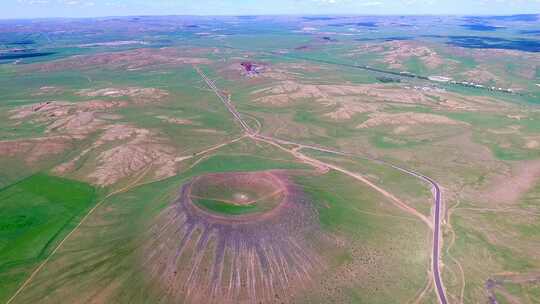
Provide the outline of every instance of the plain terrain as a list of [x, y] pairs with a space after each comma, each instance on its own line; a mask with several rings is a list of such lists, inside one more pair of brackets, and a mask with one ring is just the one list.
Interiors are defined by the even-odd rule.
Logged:
[[[166, 17], [115, 18], [100, 20], [41, 20], [30, 23], [0, 23], [0, 302], [94, 303], [169, 303], [177, 300], [173, 285], [164, 294], [164, 282], [149, 279], [144, 257], [152, 230], [179, 196], [181, 186], [204, 174], [277, 170], [286, 173], [316, 213], [316, 229], [300, 235], [322, 261], [324, 276], [315, 270], [308, 286], [294, 285], [294, 303], [438, 303], [430, 268], [432, 229], [421, 218], [433, 219], [431, 186], [374, 158], [428, 175], [441, 185], [443, 193], [441, 274], [450, 303], [539, 303], [540, 291], [540, 47], [538, 16], [509, 18], [483, 17], [284, 17], [246, 16], [216, 18]], [[201, 207], [235, 216], [268, 210], [254, 205], [227, 205], [233, 194], [216, 186], [202, 191]], [[203, 70], [256, 134], [291, 142], [278, 145], [249, 137], [194, 67]], [[308, 162], [305, 157], [358, 174], [416, 212], [409, 212], [377, 189], [338, 170]], [[338, 154], [297, 146], [292, 142], [346, 152]], [[209, 265], [214, 256], [203, 256], [200, 265]]]

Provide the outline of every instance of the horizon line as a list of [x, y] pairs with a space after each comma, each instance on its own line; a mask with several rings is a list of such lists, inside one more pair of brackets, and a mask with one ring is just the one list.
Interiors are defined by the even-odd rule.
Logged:
[[123, 18], [146, 17], [248, 17], [307, 17], [311, 16], [330, 17], [334, 16], [341, 17], [397, 17], [401, 16], [408, 17], [474, 17], [478, 16], [483, 17], [496, 16], [494, 17], [505, 16], [536, 15], [540, 17], [540, 12], [532, 13], [528, 12], [523, 13], [501, 14], [489, 14], [485, 13], [471, 14], [441, 14], [435, 13], [431, 14], [427, 13], [421, 14], [343, 14], [273, 14], [152, 14], [116, 15], [112, 15], [77, 17], [60, 16], [42, 17], [0, 18], [0, 21], [49, 20], [59, 20], [66, 19], [73, 20], [106, 18]]

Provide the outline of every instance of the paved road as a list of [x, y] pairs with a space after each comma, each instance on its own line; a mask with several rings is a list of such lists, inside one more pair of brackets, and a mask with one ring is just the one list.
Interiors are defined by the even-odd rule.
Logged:
[[440, 231], [441, 203], [441, 192], [438, 184], [428, 178], [434, 187], [435, 193], [434, 230], [433, 237], [433, 251], [432, 262], [433, 273], [437, 290], [441, 304], [447, 304], [447, 300], [444, 287], [442, 281], [440, 273]]
[[448, 303], [440, 272], [440, 249], [442, 244], [440, 231], [441, 219], [442, 193], [439, 185], [436, 181], [429, 177], [408, 169], [403, 168], [390, 164], [388, 164], [392, 167], [403, 172], [421, 179], [432, 185], [434, 196], [434, 208], [435, 206], [433, 222], [433, 238], [432, 261], [432, 271], [437, 293], [439, 297], [439, 302], [442, 304], [446, 304]]
[[[434, 200], [433, 235], [432, 260], [432, 272], [440, 304], [448, 304], [445, 290], [442, 281], [440, 273], [440, 248], [442, 242], [440, 232], [442, 195], [439, 184], [431, 178], [409, 169], [403, 168], [379, 159], [362, 157], [386, 165], [427, 182], [431, 184], [434, 194]], [[213, 81], [207, 77], [205, 73], [198, 67], [194, 65], [195, 69], [224, 104], [249, 137], [279, 144], [295, 145], [300, 148], [310, 149], [340, 155], [358, 157], [352, 154], [322, 147], [313, 146], [266, 136], [253, 132], [248, 125], [243, 119], [230, 100], [230, 96], [224, 97], [223, 94], [217, 87]], [[336, 166], [319, 161], [301, 154], [302, 158], [334, 169], [366, 182], [364, 178]], [[390, 198], [399, 201], [390, 194]], [[375, 184], [374, 186], [377, 190], [381, 191]], [[431, 227], [430, 222], [426, 223]], [[370, 184], [373, 183], [366, 181]]]

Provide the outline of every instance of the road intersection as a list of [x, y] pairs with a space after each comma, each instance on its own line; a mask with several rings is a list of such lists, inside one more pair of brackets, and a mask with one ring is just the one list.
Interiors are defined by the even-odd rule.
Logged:
[[[429, 177], [409, 169], [400, 167], [396, 165], [374, 158], [363, 158], [383, 164], [391, 167], [402, 172], [415, 177], [431, 185], [434, 199], [433, 221], [431, 222], [427, 217], [403, 202], [392, 194], [373, 183], [361, 175], [331, 164], [324, 162], [301, 153], [300, 149], [308, 149], [345, 156], [359, 157], [353, 154], [322, 147], [313, 146], [263, 135], [250, 129], [248, 124], [244, 121], [234, 105], [231, 101], [231, 96], [220, 91], [213, 80], [208, 77], [198, 66], [194, 65], [194, 68], [208, 86], [218, 97], [223, 103], [236, 121], [240, 124], [246, 136], [254, 140], [266, 142], [292, 154], [301, 161], [311, 164], [318, 168], [322, 166], [341, 172], [366, 184], [374, 189], [388, 198], [398, 207], [414, 215], [420, 219], [430, 227], [433, 232], [432, 245], [432, 255], [431, 272], [440, 304], [448, 304], [446, 293], [440, 273], [440, 249], [442, 245], [442, 238], [440, 230], [441, 221], [442, 194], [440, 185], [436, 181]], [[281, 145], [292, 145], [297, 147], [294, 149], [287, 149]]]

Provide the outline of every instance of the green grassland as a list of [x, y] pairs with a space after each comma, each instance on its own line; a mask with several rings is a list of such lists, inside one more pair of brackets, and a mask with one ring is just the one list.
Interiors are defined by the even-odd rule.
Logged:
[[[540, 150], [526, 145], [540, 138], [540, 118], [538, 92], [539, 67], [533, 78], [522, 73], [529, 63], [512, 55], [489, 62], [451, 50], [444, 40], [424, 37], [414, 41], [428, 46], [453, 64], [430, 68], [417, 56], [403, 61], [403, 70], [423, 75], [446, 75], [465, 80], [463, 73], [481, 67], [498, 76], [503, 84], [525, 87], [529, 92], [520, 95], [504, 94], [460, 86], [439, 84], [402, 77], [400, 86], [436, 86], [468, 98], [487, 97], [505, 106], [494, 110], [451, 110], [441, 106], [442, 101], [432, 98], [433, 104], [404, 104], [388, 99], [378, 111], [389, 113], [413, 112], [439, 114], [465, 124], [461, 125], [420, 124], [398, 134], [391, 125], [358, 130], [357, 126], [368, 119], [371, 112], [357, 113], [347, 120], [331, 120], [325, 114], [336, 109], [306, 97], [285, 105], [276, 106], [257, 103], [252, 92], [290, 80], [308, 84], [352, 85], [377, 83], [379, 74], [348, 66], [356, 64], [388, 69], [382, 52], [358, 52], [369, 38], [411, 36], [410, 29], [390, 25], [352, 33], [345, 27], [318, 26], [335, 40], [325, 42], [319, 35], [296, 31], [292, 23], [282, 28], [273, 23], [235, 25], [215, 20], [196, 29], [137, 33], [113, 29], [82, 36], [76, 32], [54, 37], [54, 56], [24, 60], [22, 65], [0, 64], [0, 141], [24, 140], [49, 136], [45, 123], [26, 120], [16, 123], [9, 118], [17, 107], [51, 100], [78, 102], [93, 100], [126, 100], [130, 98], [87, 97], [77, 94], [77, 90], [132, 86], [167, 90], [168, 96], [157, 102], [127, 106], [109, 111], [121, 117], [111, 124], [125, 124], [147, 129], [174, 148], [175, 157], [195, 156], [182, 162], [174, 176], [158, 181], [149, 174], [129, 177], [110, 187], [97, 188], [84, 182], [97, 166], [100, 153], [124, 141], [111, 142], [87, 153], [78, 163], [75, 170], [60, 177], [50, 174], [55, 166], [73, 158], [92, 145], [102, 133], [98, 130], [82, 140], [72, 139], [64, 152], [33, 162], [24, 161], [25, 154], [0, 159], [0, 303], [7, 299], [96, 203], [115, 190], [123, 190], [107, 198], [68, 239], [13, 303], [99, 302], [104, 303], [166, 303], [155, 282], [149, 282], [143, 268], [141, 249], [157, 216], [177, 198], [180, 187], [195, 177], [209, 173], [259, 171], [278, 169], [292, 170], [291, 179], [306, 193], [307, 201], [316, 211], [321, 233], [340, 244], [331, 248], [315, 243], [314, 247], [329, 265], [323, 277], [315, 277], [315, 286], [294, 299], [298, 303], [412, 303], [429, 280], [431, 234], [423, 222], [407, 214], [366, 185], [334, 171], [321, 174], [276, 147], [247, 138], [200, 156], [197, 152], [242, 136], [241, 130], [214, 92], [210, 91], [191, 65], [149, 65], [137, 70], [116, 69], [107, 65], [45, 72], [32, 70], [37, 64], [77, 54], [89, 55], [127, 50], [133, 47], [109, 47], [81, 48], [77, 44], [142, 38], [150, 49], [168, 45], [188, 51], [197, 50], [197, 56], [214, 61], [200, 66], [219, 88], [231, 93], [233, 103], [254, 129], [260, 122], [262, 134], [377, 157], [432, 177], [442, 185], [445, 210], [459, 204], [451, 214], [444, 213], [443, 280], [452, 303], [457, 302], [463, 289], [464, 303], [486, 302], [485, 281], [499, 273], [534, 274], [540, 270], [538, 219], [540, 191], [538, 180], [513, 205], [493, 207], [477, 190], [488, 185], [491, 177], [504, 171], [507, 166], [540, 159]], [[428, 184], [389, 167], [360, 158], [345, 157], [301, 149], [304, 154], [360, 174], [430, 217], [433, 197]], [[292, 72], [282, 78], [248, 77], [226, 69], [244, 60], [262, 63]], [[213, 212], [235, 215], [266, 211], [264, 202], [238, 207], [210, 195], [195, 202]], [[506, 282], [500, 288], [525, 303], [538, 303], [540, 296], [538, 284]], [[453, 25], [422, 25], [416, 30], [437, 34], [465, 35], [471, 33]], [[62, 91], [43, 95], [36, 94], [42, 86], [58, 86]], [[191, 124], [176, 124], [163, 121], [160, 116], [190, 120]], [[42, 35], [31, 35], [39, 48], [51, 43]], [[438, 303], [436, 294], [430, 289], [421, 302]], [[506, 28], [490, 34], [511, 39], [513, 32]], [[501, 290], [497, 291], [498, 302], [507, 300]], [[214, 27], [212, 35], [195, 35]], [[232, 191], [210, 190], [229, 197]], [[11, 33], [6, 39], [24, 39]], [[516, 114], [524, 114], [524, 118], [511, 118]]]
[[[138, 187], [130, 191], [113, 196], [97, 209], [52, 259], [33, 281], [37, 286], [27, 288], [16, 302], [36, 301], [46, 295], [52, 296], [51, 302], [57, 302], [60, 295], [55, 292], [60, 290], [71, 290], [69, 298], [80, 300], [79, 293], [83, 299], [91, 299], [98, 290], [119, 279], [127, 286], [136, 286], [143, 283], [145, 292], [152, 293], [144, 281], [144, 275], [138, 272], [136, 249], [145, 230], [155, 216], [175, 198], [181, 184], [196, 175], [220, 171], [220, 167], [216, 165], [221, 163], [223, 170], [227, 171], [235, 164], [242, 163], [241, 171], [255, 171], [278, 168], [285, 169], [299, 169], [308, 167], [294, 163], [280, 161], [278, 152], [272, 151], [274, 157], [270, 159], [258, 156], [249, 158], [245, 154], [237, 155], [218, 155], [203, 159], [181, 175], [162, 181]], [[42, 249], [41, 255], [28, 257], [27, 265], [21, 265], [22, 270], [1, 271], [9, 279], [1, 282], [9, 282], [2, 297], [6, 298], [11, 295], [16, 287], [28, 274], [28, 266], [34, 266], [46, 257], [59, 239], [72, 229], [84, 212], [88, 210], [96, 198], [95, 190], [85, 184], [45, 175], [38, 175], [2, 191], [1, 196], [12, 200], [6, 200], [6, 208], [2, 210], [3, 218], [13, 219], [5, 225], [17, 226], [20, 220], [19, 215], [27, 215], [32, 208], [39, 212], [36, 216], [50, 216], [50, 223], [43, 218], [29, 218], [37, 221], [30, 232], [39, 233], [35, 236], [29, 234], [27, 238], [40, 237], [35, 241], [50, 241], [45, 248], [35, 247], [36, 243], [31, 243], [21, 240], [18, 248], [6, 252], [6, 258], [12, 254], [16, 257], [25, 252], [39, 254], [32, 251]], [[137, 289], [129, 287], [134, 293], [118, 290], [112, 302], [121, 303], [127, 301], [144, 302], [151, 296], [147, 294], [138, 299]], [[22, 209], [16, 207], [21, 199], [28, 202], [28, 207]], [[55, 238], [50, 240], [51, 236], [40, 235], [50, 230], [56, 233]], [[240, 144], [229, 148], [237, 152], [245, 146]], [[66, 230], [53, 231], [59, 227]], [[55, 207], [56, 199], [60, 205]], [[13, 196], [18, 191], [19, 197]]]
[[[336, 251], [323, 253], [332, 263], [328, 274], [332, 274], [332, 281], [319, 282], [325, 286], [336, 286], [338, 295], [329, 295], [315, 291], [302, 296], [299, 302], [309, 302], [314, 299], [331, 301], [333, 297], [353, 302], [356, 298], [375, 303], [387, 303], [403, 298], [413, 298], [417, 290], [421, 288], [426, 278], [428, 236], [423, 224], [409, 217], [405, 217], [388, 202], [380, 203], [385, 200], [368, 188], [336, 173], [321, 176], [296, 175], [295, 180], [308, 194], [318, 211], [322, 228], [329, 233], [338, 235], [350, 244]], [[17, 299], [14, 303], [25, 303], [46, 297], [47, 301], [92, 300], [100, 291], [110, 304], [128, 301], [134, 303], [154, 302], [157, 296], [155, 288], [144, 279], [144, 274], [139, 271], [139, 249], [143, 241], [146, 227], [151, 224], [153, 218], [175, 198], [180, 185], [192, 176], [208, 170], [204, 161], [181, 175], [160, 182], [147, 184], [109, 198], [88, 219], [51, 260]], [[363, 280], [355, 281], [352, 287], [342, 287], [340, 269], [355, 266], [355, 259], [358, 254], [369, 256], [371, 261], [358, 269], [368, 268], [372, 280], [367, 283]], [[245, 170], [260, 170], [261, 159], [247, 160], [243, 157], [246, 163]], [[277, 163], [266, 159], [267, 168], [275, 167]], [[381, 289], [375, 287], [385, 282], [387, 288]], [[380, 218], [389, 218], [391, 222], [383, 222]]]
[[256, 213], [266, 211], [264, 207], [257, 203], [246, 205], [236, 205], [218, 200], [206, 199], [195, 199], [194, 203], [199, 206], [209, 211], [227, 215], [239, 215], [252, 213]]
[[[527, 283], [521, 284], [509, 282], [503, 284], [504, 289], [514, 297], [520, 299], [524, 303], [535, 303], [540, 301], [540, 287], [533, 281]], [[503, 295], [500, 299], [506, 299]]]
[[47, 257], [63, 237], [73, 229], [85, 212], [95, 204], [98, 196], [95, 189], [88, 184], [43, 174], [36, 174], [0, 190], [0, 258], [1, 262], [0, 267], [0, 300], [6, 300], [37, 265]]
[[391, 167], [368, 160], [361, 157], [351, 158], [353, 157], [341, 157], [321, 152], [308, 150], [303, 153], [314, 157], [325, 162], [334, 164], [351, 171], [360, 173], [368, 179], [383, 188], [389, 191], [405, 201], [419, 211], [426, 215], [430, 214], [432, 206], [432, 198], [429, 185], [421, 181], [417, 178], [406, 174]]
[[[485, 282], [490, 278], [499, 279], [500, 274], [513, 273], [517, 275], [534, 275], [540, 267], [540, 261], [536, 253], [539, 249], [537, 239], [540, 232], [540, 228], [537, 224], [539, 219], [537, 211], [540, 207], [537, 199], [540, 192], [538, 184], [526, 193], [516, 202], [523, 207], [508, 212], [493, 210], [465, 210], [456, 209], [452, 218], [452, 227], [456, 237], [454, 245], [449, 248], [449, 254], [459, 261], [465, 272], [465, 284], [464, 288], [465, 302], [473, 302], [482, 297], [485, 291]], [[537, 285], [531, 283], [513, 284], [510, 278], [503, 286], [505, 290], [525, 303], [534, 303], [538, 295]], [[447, 270], [446, 277], [456, 277], [454, 284], [447, 280], [448, 287], [455, 292], [459, 292], [458, 270], [455, 265]], [[461, 202], [459, 206], [481, 206], [483, 202]], [[502, 301], [506, 299], [503, 294], [498, 294], [496, 299]], [[449, 255], [445, 255], [449, 265], [453, 264]], [[450, 237], [449, 233], [445, 233], [446, 237]]]
[[[327, 276], [338, 281], [349, 281], [348, 287], [336, 287], [340, 296], [336, 300], [314, 291], [315, 295], [319, 294], [320, 298], [309, 296], [305, 303], [338, 301], [342, 303], [385, 303], [398, 302], [404, 299], [413, 299], [417, 290], [421, 289], [427, 277], [426, 266], [430, 259], [426, 249], [430, 245], [426, 226], [413, 217], [405, 216], [388, 201], [368, 187], [335, 172], [318, 177], [301, 176], [296, 179], [312, 199], [319, 213], [320, 224], [323, 229], [336, 235], [350, 240], [351, 245], [346, 246], [345, 251], [331, 258], [337, 269], [349, 269], [353, 271], [362, 271], [365, 275], [349, 278], [344, 272], [333, 275], [330, 271]], [[358, 264], [358, 256], [362, 256], [366, 259]], [[378, 288], [383, 281], [385, 288]], [[365, 276], [370, 278], [367, 282]]]
[[[515, 160], [524, 160], [537, 159], [540, 155], [538, 149], [530, 149], [526, 148], [526, 141], [524, 136], [538, 134], [540, 126], [537, 112], [530, 112], [525, 119], [516, 120], [500, 114], [482, 113], [447, 113], [448, 117], [458, 120], [466, 122], [472, 125], [474, 134], [473, 137], [476, 142], [489, 147], [497, 159], [510, 161]], [[519, 128], [519, 132], [500, 134], [492, 132], [510, 127]]]
[[[277, 206], [283, 198], [282, 192], [273, 192], [278, 190], [269, 185], [253, 185], [249, 183], [223, 181], [217, 182], [212, 182], [212, 177], [207, 177], [207, 179], [197, 179], [192, 185], [190, 190], [191, 198], [194, 204], [208, 211], [224, 214], [233, 215], [238, 215], [250, 213], [258, 213], [268, 211]], [[237, 198], [234, 197], [239, 194], [246, 195], [246, 203], [237, 202]], [[266, 160], [260, 159], [264, 162]]]

